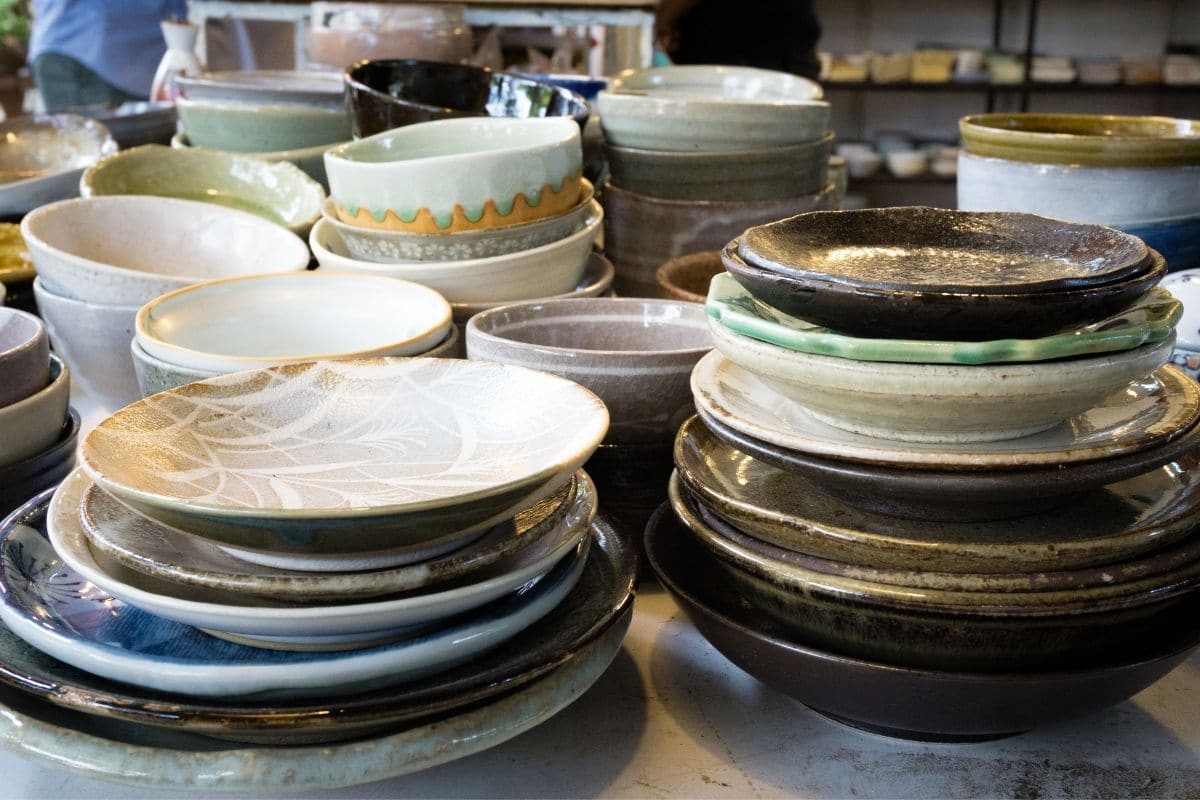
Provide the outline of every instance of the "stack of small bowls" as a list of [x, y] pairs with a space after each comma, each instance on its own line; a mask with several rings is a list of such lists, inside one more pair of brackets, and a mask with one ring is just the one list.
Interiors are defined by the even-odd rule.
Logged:
[[514, 119], [479, 117], [435, 121], [406, 126], [334, 148], [325, 155], [332, 191], [322, 218], [310, 233], [310, 244], [322, 268], [401, 278], [433, 288], [450, 302], [459, 325], [480, 309], [508, 302], [557, 296], [594, 296], [606, 290], [612, 279], [611, 266], [592, 251], [604, 213], [592, 196], [592, 186], [582, 177], [579, 127], [569, 119]]
[[599, 94], [596, 104], [605, 138], [610, 177], [601, 194], [606, 211], [605, 248], [617, 266], [616, 290], [620, 295], [657, 296], [653, 273], [664, 262], [679, 255], [717, 248], [747, 227], [803, 211], [836, 207], [836, 190], [829, 181], [828, 168], [833, 136], [829, 128], [830, 108], [817, 84], [793, 75], [749, 68], [690, 66], [628, 71], [613, 78], [610, 89]]
[[965, 210], [1021, 211], [1079, 222], [1114, 226], [1138, 236], [1164, 256], [1173, 270], [1200, 267], [1200, 121], [1160, 117], [1047, 114], [988, 114], [964, 117], [959, 123], [963, 141], [958, 170], [958, 208]]
[[[887, 209], [805, 215], [749, 230], [723, 252], [732, 276], [717, 276], [709, 294], [710, 327], [717, 351], [701, 360], [691, 378], [698, 415], [677, 436], [670, 502], [683, 528], [657, 521], [647, 546], [665, 582], [692, 604], [700, 571], [717, 571], [740, 600], [720, 599], [720, 587], [701, 590], [724, 609], [715, 642], [735, 661], [817, 709], [862, 727], [909, 737], [953, 740], [999, 736], [1118, 701], [1163, 674], [1199, 642], [1200, 557], [1197, 443], [1200, 439], [1200, 389], [1167, 362], [1182, 309], [1169, 293], [1154, 287], [1166, 270], [1162, 257], [1122, 231], [1016, 214]], [[1056, 681], [1084, 688], [1085, 703], [1012, 707], [1013, 697]], [[824, 678], [799, 679], [750, 651], [761, 646], [788, 661], [794, 676], [811, 660], [824, 660]], [[922, 702], [867, 702], [921, 684]], [[861, 690], [831, 689], [834, 661]], [[966, 685], [979, 691], [981, 704], [950, 705]], [[682, 544], [691, 548], [687, 566], [665, 552]], [[693, 608], [710, 632], [716, 617]]]
[[326, 182], [322, 154], [331, 145], [351, 139], [350, 117], [343, 103], [343, 89], [340, 75], [316, 72], [282, 71], [239, 71], [210, 73], [200, 76], [181, 76], [178, 81], [182, 96], [175, 101], [181, 129], [171, 143], [177, 148], [198, 147], [251, 154], [269, 161], [289, 161], [323, 184]]
[[[634, 563], [629, 549], [596, 517], [597, 495], [582, 466], [605, 434], [608, 418], [602, 403], [587, 390], [561, 378], [514, 367], [463, 361], [407, 358], [312, 362], [222, 376], [144, 399], [104, 420], [83, 440], [80, 470], [9, 518], [0, 536], [0, 618], [30, 645], [85, 672], [67, 680], [80, 688], [51, 699], [79, 710], [234, 739], [296, 743], [351, 738], [432, 716], [452, 716], [561, 670], [601, 645], [575, 692], [545, 711], [553, 712], [593, 681], [616, 653], [629, 620]], [[169, 720], [141, 699], [159, 692], [186, 696]], [[105, 705], [84, 700], [100, 690], [121, 701]]]

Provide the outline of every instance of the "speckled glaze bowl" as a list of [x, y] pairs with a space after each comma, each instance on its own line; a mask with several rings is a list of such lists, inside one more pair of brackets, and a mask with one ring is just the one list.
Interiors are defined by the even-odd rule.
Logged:
[[968, 115], [960, 120], [959, 127], [965, 150], [975, 155], [1040, 163], [1131, 167], [1191, 165], [1200, 164], [1200, 121], [1150, 116], [1120, 116], [1029, 113], [1017, 114], [1002, 114]]
[[654, 275], [662, 297], [672, 299], [705, 304], [712, 278], [726, 272], [718, 251], [709, 251], [679, 257], [664, 263]]

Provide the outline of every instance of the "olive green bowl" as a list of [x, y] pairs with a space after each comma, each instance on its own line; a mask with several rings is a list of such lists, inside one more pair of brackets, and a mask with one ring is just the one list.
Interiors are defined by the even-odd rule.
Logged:
[[1166, 117], [1020, 113], [995, 113], [965, 116], [960, 120], [959, 127], [966, 152], [974, 155], [1026, 162], [1105, 167], [1149, 167], [1200, 164], [1200, 121]]

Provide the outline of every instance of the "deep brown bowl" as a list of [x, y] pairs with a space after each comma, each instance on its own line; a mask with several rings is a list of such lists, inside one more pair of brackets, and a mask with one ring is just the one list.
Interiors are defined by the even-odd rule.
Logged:
[[725, 270], [719, 251], [714, 250], [682, 256], [666, 262], [656, 271], [655, 278], [661, 297], [705, 304], [711, 279]]

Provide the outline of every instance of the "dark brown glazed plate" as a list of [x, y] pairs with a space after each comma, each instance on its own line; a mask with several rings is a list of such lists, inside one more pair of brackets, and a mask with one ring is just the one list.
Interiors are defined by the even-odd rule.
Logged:
[[953, 341], [975, 341], [1006, 338], [1038, 338], [1082, 326], [1111, 315], [1128, 306], [1154, 287], [1166, 273], [1166, 261], [1153, 249], [1148, 269], [1100, 286], [1073, 287], [1029, 293], [957, 293], [949, 291], [906, 291], [841, 285], [824, 279], [810, 278], [765, 269], [747, 262], [739, 253], [738, 240], [732, 240], [721, 253], [724, 265], [739, 283], [757, 299], [783, 312], [851, 335], [884, 338], [937, 339]]
[[1161, 678], [1186, 659], [1200, 642], [1196, 599], [1179, 606], [1177, 612], [1146, 625], [1136, 644], [1125, 650], [1115, 649], [1093, 662], [1073, 669], [980, 673], [910, 668], [844, 656], [799, 640], [763, 616], [726, 586], [718, 569], [664, 505], [646, 527], [645, 545], [650, 566], [704, 637], [729, 660], [765, 684], [838, 721], [884, 735], [923, 741], [952, 742], [980, 741], [1013, 735], [1040, 726], [1082, 717], [1125, 700]]
[[1063, 506], [1088, 491], [1141, 475], [1175, 460], [1200, 446], [1200, 426], [1193, 427], [1184, 435], [1146, 450], [1112, 458], [1023, 469], [978, 471], [894, 468], [790, 451], [736, 431], [697, 409], [706, 426], [718, 437], [745, 454], [801, 476], [842, 501], [868, 511], [918, 520], [955, 521], [964, 522], [1015, 518]]
[[1066, 222], [1025, 213], [960, 211], [925, 207], [897, 207], [829, 212], [811, 212], [746, 230], [738, 251], [748, 264], [804, 280], [830, 281], [841, 286], [888, 291], [1017, 295], [1103, 285], [1131, 277], [1149, 268], [1149, 252], [1142, 240], [1111, 227]]

